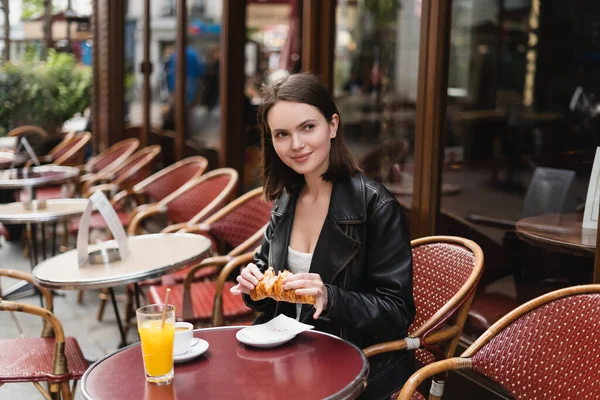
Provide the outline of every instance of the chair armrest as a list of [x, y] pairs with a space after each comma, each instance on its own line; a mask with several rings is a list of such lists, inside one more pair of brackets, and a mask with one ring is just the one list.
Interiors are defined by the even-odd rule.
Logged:
[[46, 309], [38, 306], [14, 302], [8, 301], [0, 300], [0, 311], [22, 312], [42, 317], [44, 320], [46, 325], [50, 326], [53, 331], [55, 339], [55, 350], [52, 374], [56, 376], [64, 375], [68, 373], [66, 358], [64, 353], [65, 341], [64, 331], [62, 325], [58, 319], [53, 313]]
[[111, 204], [114, 206], [123, 201], [128, 197], [132, 196], [135, 194], [132, 189], [126, 189], [120, 191], [113, 196], [112, 195]]
[[203, 223], [191, 225], [186, 224], [188, 223], [185, 223], [181, 224], [175, 224], [178, 225], [184, 225], [180, 229], [181, 232], [190, 233], [195, 233], [200, 234], [205, 233], [210, 234], [210, 224]]
[[491, 217], [472, 213], [469, 213], [466, 215], [466, 219], [471, 222], [482, 225], [490, 226], [498, 228], [505, 229], [514, 230], [515, 228], [516, 222], [514, 221]]
[[471, 360], [467, 358], [456, 357], [456, 358], [447, 359], [430, 364], [416, 371], [408, 380], [404, 385], [398, 397], [398, 400], [410, 400], [420, 384], [427, 380], [429, 378], [444, 372], [471, 368]]
[[191, 286], [195, 273], [200, 269], [212, 267], [221, 267], [227, 264], [232, 258], [231, 256], [215, 256], [213, 257], [209, 257], [190, 269], [184, 281], [183, 306], [182, 314], [184, 320], [189, 319], [193, 319], [193, 305], [191, 297]]
[[154, 203], [145, 207], [141, 206], [135, 209], [127, 230], [128, 235], [137, 235], [138, 230], [143, 220], [152, 216], [160, 214], [165, 214], [167, 210], [166, 207], [156, 203]]
[[116, 184], [108, 183], [110, 184], [101, 184], [89, 187], [85, 193], [84, 192], [84, 197], [89, 198], [94, 192], [99, 191], [105, 193], [106, 197], [110, 199], [114, 194], [118, 192], [119, 188], [120, 187]]
[[[45, 307], [48, 311], [53, 312], [53, 297], [51, 291], [47, 289], [41, 287], [35, 283], [31, 274], [26, 272], [16, 270], [8, 269], [0, 269], [0, 276], [4, 276], [9, 277], [15, 279], [22, 280], [30, 283], [40, 290], [44, 298], [45, 302]], [[0, 300], [2, 297], [0, 293]]]
[[221, 270], [216, 282], [215, 295], [213, 304], [212, 321], [212, 326], [222, 326], [224, 322], [223, 311], [223, 296], [222, 294], [225, 282], [227, 278], [235, 269], [248, 264], [253, 260], [255, 252], [252, 251], [236, 257], [227, 263]]
[[[406, 338], [404, 339], [379, 343], [368, 347], [362, 350], [366, 357], [368, 358], [378, 354], [395, 351], [402, 351], [408, 349], [408, 343]], [[420, 340], [419, 348], [421, 348], [423, 344], [432, 345], [445, 342], [456, 337], [461, 333], [460, 327], [456, 325], [454, 325], [436, 332], [423, 338], [414, 338]]]
[[363, 352], [367, 358], [383, 353], [395, 351], [400, 351], [407, 350], [408, 346], [407, 345], [406, 339], [400, 339], [400, 340], [385, 342], [376, 344], [363, 349]]
[[183, 230], [188, 227], [188, 223], [186, 222], [181, 222], [183, 223], [178, 223], [170, 225], [161, 230], [161, 233], [172, 233], [181, 231], [188, 232], [187, 230]]

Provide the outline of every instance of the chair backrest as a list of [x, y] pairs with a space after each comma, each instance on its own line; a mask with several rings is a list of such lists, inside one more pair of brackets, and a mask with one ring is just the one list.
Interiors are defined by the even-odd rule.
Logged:
[[196, 178], [190, 181], [173, 193], [158, 203], [158, 204], [167, 208], [167, 214], [168, 218], [172, 223], [189, 222], [193, 224], [202, 222], [229, 201], [231, 197], [234, 193], [238, 183], [238, 172], [230, 168], [222, 168], [211, 171]]
[[231, 247], [236, 248], [245, 242], [268, 223], [270, 219], [270, 215], [273, 203], [269, 201], [265, 201], [262, 195], [263, 191], [262, 187], [250, 191], [231, 202], [205, 221], [206, 224], [210, 226], [210, 234], [215, 237], [226, 242]]
[[89, 160], [85, 165], [85, 169], [87, 172], [94, 173], [101, 172], [106, 173], [114, 169], [127, 159], [132, 154], [136, 151], [140, 144], [138, 139], [126, 139], [115, 144]]
[[192, 179], [201, 175], [207, 169], [208, 161], [203, 156], [194, 156], [182, 160], [170, 166], [163, 169], [147, 178], [133, 187], [133, 191], [140, 194], [144, 194], [154, 201], [160, 201]]
[[57, 165], [70, 166], [78, 166], [83, 164], [85, 152], [85, 147], [91, 139], [91, 133], [87, 132], [81, 132], [64, 139], [67, 140], [62, 146], [58, 145], [56, 151], [51, 152], [54, 159], [53, 163]]
[[26, 125], [18, 127], [12, 130], [7, 133], [7, 136], [12, 137], [16, 137], [21, 136], [25, 134], [31, 134], [31, 133], [40, 135], [40, 136], [44, 137], [48, 136], [48, 133], [42, 128], [38, 126], [32, 125]]
[[132, 186], [142, 181], [150, 175], [152, 168], [152, 161], [157, 157], [161, 150], [160, 146], [154, 145], [142, 149], [132, 155], [119, 166], [110, 173], [114, 175], [113, 182], [123, 188]]
[[484, 375], [501, 385], [517, 399], [577, 399], [595, 397], [600, 393], [600, 379], [598, 379], [598, 367], [600, 358], [600, 285], [585, 285], [558, 290], [539, 297], [519, 307], [501, 319], [489, 329], [460, 356], [464, 358], [471, 357], [471, 368]]
[[[447, 320], [454, 316], [459, 308], [464, 305], [469, 306], [475, 291], [483, 270], [483, 253], [477, 243], [459, 237], [445, 236], [432, 236], [411, 241], [413, 258], [413, 293], [416, 309], [416, 317], [409, 330], [409, 336], [423, 338], [442, 328]], [[416, 353], [417, 357], [424, 365], [434, 361], [434, 356], [420, 348]], [[466, 317], [466, 311], [461, 321], [456, 323], [462, 331]], [[457, 341], [449, 347], [455, 347]], [[453, 348], [448, 353], [453, 352]]]
[[576, 205], [573, 197], [572, 186], [575, 180], [575, 171], [541, 167], [537, 167], [531, 181], [526, 194], [521, 215], [522, 218], [545, 214], [556, 214], [570, 212], [574, 212]]

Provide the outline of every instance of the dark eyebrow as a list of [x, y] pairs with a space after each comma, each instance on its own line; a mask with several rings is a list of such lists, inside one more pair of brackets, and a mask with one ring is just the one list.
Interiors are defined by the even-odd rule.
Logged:
[[[297, 125], [297, 128], [299, 128], [310, 122], [315, 122], [318, 120], [314, 119], [308, 119], [304, 121]], [[288, 131], [285, 129], [276, 129], [272, 131], [273, 133], [286, 132]]]
[[310, 122], [315, 122], [318, 120], [314, 119], [308, 119], [304, 121], [297, 125], [297, 128], [299, 128]]

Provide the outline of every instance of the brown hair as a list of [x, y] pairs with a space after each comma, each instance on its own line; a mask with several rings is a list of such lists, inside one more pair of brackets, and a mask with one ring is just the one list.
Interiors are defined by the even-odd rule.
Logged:
[[[339, 116], [339, 112], [328, 90], [315, 75], [308, 73], [300, 73], [291, 75], [274, 83], [263, 86], [261, 93], [262, 103], [258, 111], [258, 121], [261, 132], [262, 156], [262, 177], [265, 197], [269, 200], [277, 199], [282, 195], [284, 190], [291, 191], [296, 187], [304, 183], [304, 177], [283, 163], [275, 151], [267, 118], [269, 111], [278, 101], [286, 101], [307, 104], [312, 106], [319, 110], [329, 124], [334, 114]], [[360, 171], [345, 144], [343, 138], [342, 120], [340, 116], [336, 137], [332, 139], [328, 170], [321, 176], [324, 180], [333, 182], [347, 178]]]

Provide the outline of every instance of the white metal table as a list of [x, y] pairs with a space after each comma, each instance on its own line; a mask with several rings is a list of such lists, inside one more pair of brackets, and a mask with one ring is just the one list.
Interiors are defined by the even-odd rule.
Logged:
[[[112, 262], [108, 264], [89, 264], [79, 267], [77, 248], [48, 259], [42, 262], [33, 269], [33, 278], [40, 286], [51, 289], [84, 290], [89, 289], [108, 288], [120, 331], [121, 335], [121, 346], [126, 345], [125, 332], [120, 317], [114, 294], [113, 287], [130, 284], [172, 273], [185, 267], [201, 261], [208, 253], [211, 247], [211, 241], [204, 236], [187, 233], [160, 233], [128, 237], [128, 242], [130, 253], [126, 259]], [[102, 248], [116, 248], [116, 241], [109, 241], [98, 245], [90, 246], [90, 252]]]

